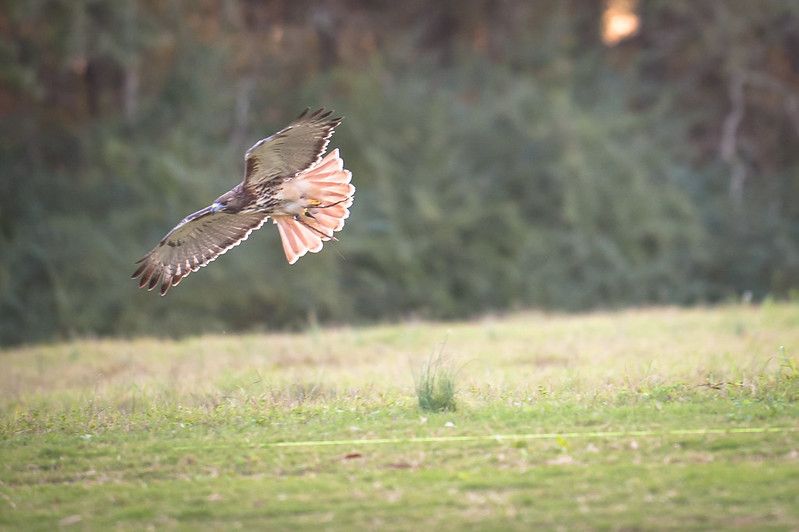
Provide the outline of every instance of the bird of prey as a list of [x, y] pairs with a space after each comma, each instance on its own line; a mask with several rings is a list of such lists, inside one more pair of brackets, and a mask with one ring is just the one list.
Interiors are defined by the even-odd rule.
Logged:
[[161, 296], [192, 272], [198, 270], [243, 241], [270, 218], [277, 226], [287, 260], [291, 265], [309, 251], [315, 253], [321, 250], [323, 242], [335, 239], [333, 233], [342, 229], [353, 201], [354, 186], [350, 184], [352, 172], [345, 170], [337, 148], [323, 156], [334, 130], [342, 120], [321, 109], [311, 113], [307, 110], [284, 129], [254, 144], [245, 154], [245, 174], [242, 182], [218, 198], [211, 205], [184, 218], [153, 249], [137, 262], [138, 266], [131, 278], [139, 278], [139, 286], [150, 290], [159, 285]]

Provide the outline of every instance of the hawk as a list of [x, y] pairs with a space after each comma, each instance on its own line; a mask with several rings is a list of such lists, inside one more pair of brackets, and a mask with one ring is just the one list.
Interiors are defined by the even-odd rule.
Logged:
[[277, 226], [287, 261], [292, 264], [309, 251], [313, 253], [320, 251], [325, 241], [334, 240], [333, 233], [342, 229], [352, 204], [355, 189], [351, 182], [351, 171], [345, 170], [337, 148], [323, 156], [331, 136], [343, 118], [331, 118], [332, 112], [320, 109], [312, 113], [307, 110], [284, 129], [254, 144], [245, 154], [245, 173], [243, 181], [208, 206], [184, 218], [148, 253], [137, 262], [138, 266], [131, 278], [139, 278], [138, 286], [150, 290], [159, 285], [162, 296], [189, 274], [203, 267], [246, 239], [252, 231], [257, 230], [270, 218]]

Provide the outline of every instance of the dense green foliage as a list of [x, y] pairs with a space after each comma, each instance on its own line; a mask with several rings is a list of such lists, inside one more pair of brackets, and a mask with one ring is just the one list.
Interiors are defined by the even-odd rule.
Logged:
[[[714, 301], [751, 291], [755, 297], [786, 295], [799, 284], [799, 74], [799, 8], [791, 1], [705, 3], [646, 0], [638, 4], [642, 27], [636, 36], [612, 48], [600, 40], [601, 3], [576, 0], [527, 3], [437, 2], [433, 4], [206, 0], [202, 2], [28, 0], [4, 2], [0, 17], [0, 342], [18, 342], [78, 334], [177, 334], [416, 315], [445, 318], [515, 307], [574, 309], [634, 304]], [[347, 118], [335, 137], [359, 190], [342, 240], [288, 268], [273, 228], [261, 229], [243, 246], [187, 280], [166, 298], [138, 290], [127, 278], [135, 261], [184, 215], [202, 207], [241, 179], [243, 150], [308, 107], [331, 106]]]

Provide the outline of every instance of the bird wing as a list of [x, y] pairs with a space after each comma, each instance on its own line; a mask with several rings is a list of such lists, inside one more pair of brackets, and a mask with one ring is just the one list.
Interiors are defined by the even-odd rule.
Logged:
[[211, 207], [207, 207], [184, 219], [163, 238], [160, 243], [141, 259], [137, 261], [139, 265], [132, 278], [140, 277], [139, 287], [146, 287], [151, 290], [160, 283], [160, 293], [164, 296], [171, 286], [177, 285], [184, 277], [206, 265], [247, 238], [252, 231], [261, 227], [268, 217], [262, 213], [240, 213], [234, 214], [212, 211]]
[[291, 177], [309, 168], [319, 162], [323, 154], [336, 126], [340, 124], [342, 118], [331, 118], [332, 111], [325, 112], [321, 109], [309, 114], [307, 109], [287, 127], [271, 136], [261, 140], [252, 146], [245, 154], [245, 187], [252, 187], [279, 177]]

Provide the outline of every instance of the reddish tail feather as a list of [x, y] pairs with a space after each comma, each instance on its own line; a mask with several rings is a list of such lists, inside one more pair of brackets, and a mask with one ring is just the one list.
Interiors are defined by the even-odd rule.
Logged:
[[273, 218], [278, 227], [286, 257], [289, 263], [293, 264], [309, 251], [315, 253], [321, 250], [324, 242], [334, 239], [333, 233], [342, 229], [349, 214], [349, 208], [352, 204], [355, 188], [351, 183], [351, 172], [343, 168], [343, 161], [339, 156], [339, 150], [335, 149], [326, 155], [318, 164], [292, 180], [292, 184], [309, 203], [306, 214], [294, 216], [282, 215]]

